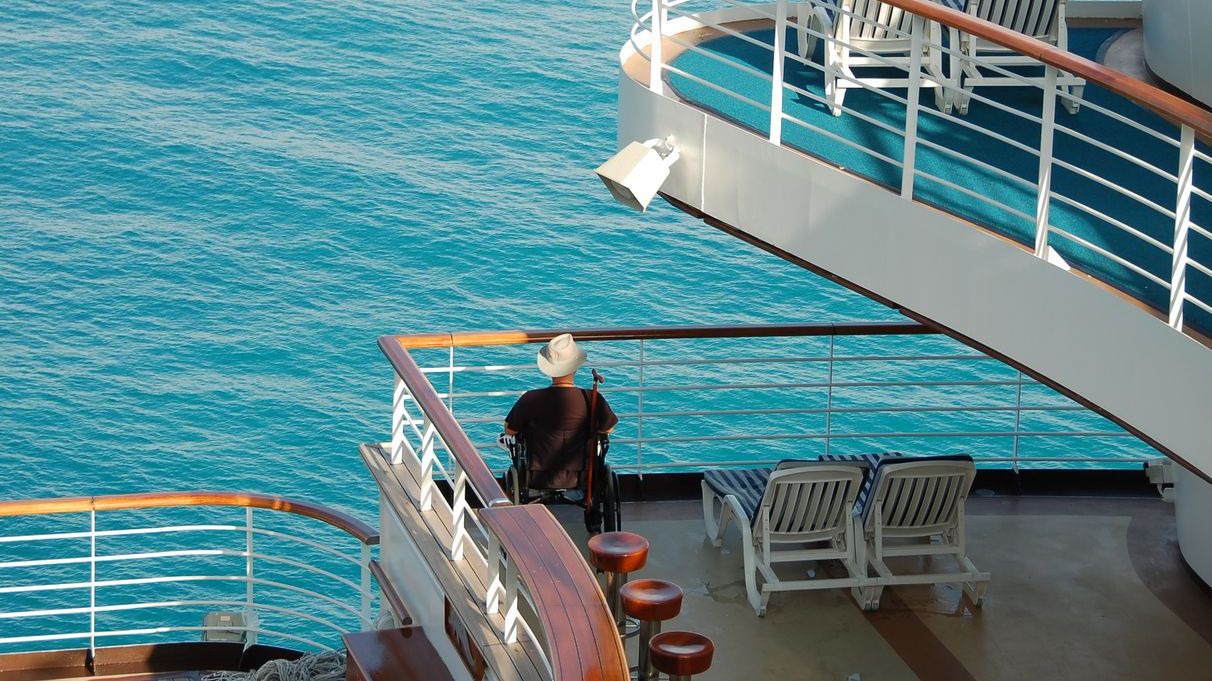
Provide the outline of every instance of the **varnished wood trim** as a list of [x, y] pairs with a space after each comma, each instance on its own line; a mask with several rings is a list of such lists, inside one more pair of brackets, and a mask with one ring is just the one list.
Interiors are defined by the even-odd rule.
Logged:
[[598, 583], [577, 548], [547, 508], [539, 505], [526, 505], [485, 509], [479, 512], [486, 528], [496, 536], [531, 597], [547, 640], [546, 648], [556, 681], [622, 681], [629, 677], [627, 660], [616, 628]]
[[945, 6], [933, 0], [884, 0], [885, 3], [989, 41], [1086, 79], [1151, 110], [1174, 124], [1191, 126], [1204, 140], [1212, 140], [1212, 112], [1188, 101], [1121, 72], [1018, 32], [975, 17], [965, 12]]
[[413, 619], [403, 600], [377, 560], [372, 560], [369, 565], [370, 572], [379, 585], [382, 596], [400, 621], [402, 626], [408, 626], [413, 624]]
[[466, 474], [471, 485], [486, 506], [502, 505], [509, 503], [496, 479], [466, 434], [442, 401], [427, 377], [402, 345], [392, 336], [379, 337], [378, 344], [399, 377], [405, 384], [413, 398], [430, 421], [451, 454]]
[[368, 524], [343, 512], [317, 504], [276, 496], [260, 494], [206, 491], [187, 491], [183, 492], [162, 492], [84, 497], [0, 501], [0, 517], [14, 516], [170, 507], [207, 506], [231, 506], [269, 509], [314, 518], [342, 530], [368, 545], [378, 545], [379, 533]]
[[836, 336], [937, 334], [934, 329], [914, 322], [893, 321], [846, 323], [691, 326], [630, 327], [542, 330], [477, 331], [393, 336], [383, 337], [393, 340], [405, 349], [421, 348], [487, 346], [544, 343], [563, 333], [571, 333], [578, 341], [625, 341], [665, 339]]

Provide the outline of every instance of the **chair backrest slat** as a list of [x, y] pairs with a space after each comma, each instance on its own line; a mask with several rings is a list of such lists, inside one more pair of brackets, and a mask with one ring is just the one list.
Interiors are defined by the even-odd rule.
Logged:
[[975, 6], [977, 17], [998, 25], [1033, 37], [1042, 38], [1053, 36], [1058, 0], [968, 0], [970, 7]]
[[794, 520], [793, 527], [811, 529], [816, 523], [823, 499], [832, 494], [836, 483], [831, 482], [824, 484], [811, 485], [811, 493]]
[[911, 28], [912, 15], [897, 7], [878, 0], [854, 0], [851, 33], [852, 37], [868, 40], [890, 40], [907, 39]]
[[877, 504], [866, 514], [868, 527], [877, 516], [883, 527], [903, 529], [927, 528], [956, 523], [970, 487], [975, 471], [971, 460], [906, 461], [885, 460], [877, 472], [869, 504]]
[[862, 483], [862, 469], [854, 466], [823, 466], [817, 465], [775, 470], [760, 503], [759, 512], [768, 514], [768, 530], [773, 534], [788, 535], [839, 530], [846, 521]]

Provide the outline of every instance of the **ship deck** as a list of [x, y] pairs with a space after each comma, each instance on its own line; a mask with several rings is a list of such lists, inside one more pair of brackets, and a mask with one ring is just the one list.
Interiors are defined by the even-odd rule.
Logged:
[[[624, 505], [625, 529], [643, 534], [652, 544], [647, 566], [638, 576], [668, 579], [679, 584], [686, 593], [681, 616], [664, 627], [695, 630], [710, 636], [718, 646], [713, 667], [702, 679], [768, 678], [840, 681], [858, 673], [860, 680], [979, 680], [1201, 678], [1212, 665], [1212, 593], [1182, 563], [1175, 536], [1173, 506], [1155, 498], [975, 496], [968, 500], [969, 555], [978, 567], [993, 574], [988, 595], [979, 609], [963, 598], [958, 585], [895, 587], [885, 591], [880, 611], [863, 613], [844, 589], [774, 593], [766, 616], [758, 619], [745, 600], [739, 532], [733, 526], [718, 550], [704, 536], [700, 501], [637, 502]], [[577, 508], [553, 507], [570, 534], [583, 546], [586, 537]], [[812, 568], [812, 564], [788, 565], [787, 570]], [[628, 642], [629, 658], [635, 654], [635, 639]]]

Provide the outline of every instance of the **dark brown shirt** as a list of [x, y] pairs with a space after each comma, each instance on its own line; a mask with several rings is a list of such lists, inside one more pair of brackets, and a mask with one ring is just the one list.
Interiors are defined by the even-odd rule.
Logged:
[[[581, 431], [588, 435], [589, 406], [591, 391], [574, 387], [548, 387], [528, 391], [520, 397], [506, 417], [506, 423], [510, 429], [521, 432], [533, 429], [545, 431]], [[600, 392], [597, 397], [596, 418], [599, 432], [609, 431], [617, 424], [618, 419]]]
[[[506, 417], [506, 425], [511, 430], [518, 431], [526, 445], [530, 474], [530, 487], [534, 489], [568, 489], [584, 487], [583, 475], [590, 451], [589, 424], [589, 408], [591, 391], [573, 387], [549, 387], [528, 391], [517, 401]], [[598, 432], [610, 431], [619, 420], [600, 393], [597, 397], [595, 418]]]

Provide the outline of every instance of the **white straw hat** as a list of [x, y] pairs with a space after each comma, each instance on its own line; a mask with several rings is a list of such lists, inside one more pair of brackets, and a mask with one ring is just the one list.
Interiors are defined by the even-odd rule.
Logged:
[[555, 337], [537, 353], [537, 362], [539, 370], [544, 374], [554, 378], [568, 375], [574, 373], [586, 360], [586, 352], [577, 346], [571, 334], [566, 333]]

